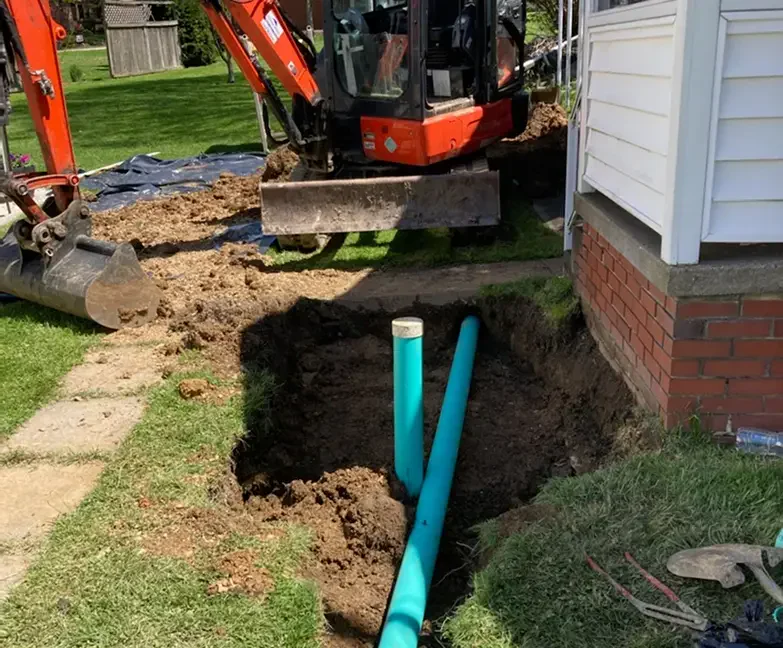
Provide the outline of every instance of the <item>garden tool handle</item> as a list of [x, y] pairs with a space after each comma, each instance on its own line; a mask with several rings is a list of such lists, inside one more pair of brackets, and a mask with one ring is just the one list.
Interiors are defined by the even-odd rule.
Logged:
[[746, 564], [748, 568], [752, 571], [759, 583], [767, 594], [777, 602], [783, 605], [783, 590], [772, 578], [764, 567], [762, 566], [750, 564]]

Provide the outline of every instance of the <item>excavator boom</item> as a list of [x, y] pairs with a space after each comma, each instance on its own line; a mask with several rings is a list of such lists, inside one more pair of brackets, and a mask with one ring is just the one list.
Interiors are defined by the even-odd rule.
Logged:
[[[130, 244], [119, 245], [90, 238], [91, 220], [88, 206], [80, 200], [79, 184], [55, 42], [65, 38], [65, 30], [53, 19], [48, 0], [0, 0], [0, 25], [7, 55], [15, 59], [43, 156], [46, 172], [17, 175], [9, 173], [0, 177], [0, 190], [18, 205], [26, 218], [15, 223], [0, 242], [0, 291], [93, 320], [106, 327], [114, 329], [146, 323], [156, 317], [160, 296], [158, 289], [142, 270]], [[9, 110], [9, 80], [3, 77], [0, 81], [0, 114], [7, 118]], [[37, 188], [50, 188], [54, 196], [49, 204], [39, 205], [33, 200]]]

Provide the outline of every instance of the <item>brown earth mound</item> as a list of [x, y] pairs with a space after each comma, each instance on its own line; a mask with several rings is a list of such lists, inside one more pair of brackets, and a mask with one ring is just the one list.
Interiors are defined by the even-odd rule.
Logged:
[[276, 182], [284, 182], [289, 180], [292, 172], [299, 162], [299, 156], [287, 146], [281, 146], [273, 151], [267, 158], [262, 177], [263, 182], [275, 181]]
[[530, 113], [526, 130], [515, 138], [506, 138], [492, 145], [487, 153], [491, 166], [500, 170], [501, 174], [512, 179], [525, 196], [535, 198], [554, 195], [563, 190], [565, 178], [568, 120], [564, 108], [558, 104], [539, 103], [534, 105]]

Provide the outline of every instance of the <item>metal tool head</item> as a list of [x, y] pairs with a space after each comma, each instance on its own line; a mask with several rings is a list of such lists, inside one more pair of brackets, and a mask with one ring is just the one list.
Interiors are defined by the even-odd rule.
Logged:
[[783, 549], [756, 545], [734, 544], [723, 544], [681, 551], [670, 557], [666, 565], [670, 572], [681, 577], [718, 581], [726, 589], [735, 587], [745, 582], [745, 576], [739, 565], [746, 565], [764, 569], [764, 554], [766, 554], [769, 565], [774, 567], [783, 560]]

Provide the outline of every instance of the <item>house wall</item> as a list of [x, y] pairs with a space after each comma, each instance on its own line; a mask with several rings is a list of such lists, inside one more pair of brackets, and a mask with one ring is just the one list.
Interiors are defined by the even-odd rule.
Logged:
[[651, 410], [660, 414], [667, 428], [686, 423], [690, 415], [699, 414], [703, 428], [717, 432], [735, 431], [743, 425], [783, 431], [783, 298], [777, 293], [700, 296], [672, 296], [658, 286], [605, 237], [605, 232], [585, 221], [575, 234], [572, 267], [576, 285], [589, 326], [603, 353], [624, 376], [639, 400]]
[[[703, 219], [703, 240], [710, 242], [783, 242], [783, 7], [780, 11], [722, 11], [718, 55], [718, 67], [715, 80], [708, 176]], [[748, 0], [744, 5], [753, 8], [754, 0]], [[772, 6], [767, 0], [760, 6]]]
[[[676, 3], [654, 3], [661, 14], [669, 8], [673, 14], [635, 21], [633, 11], [649, 10], [643, 2], [638, 8], [623, 8], [623, 22], [591, 26], [588, 30], [589, 45], [586, 62], [587, 91], [587, 110], [583, 143], [585, 154], [582, 164], [584, 180], [632, 213], [656, 231], [661, 232], [669, 148], [669, 119], [671, 105]], [[604, 11], [596, 17], [606, 20]]]

